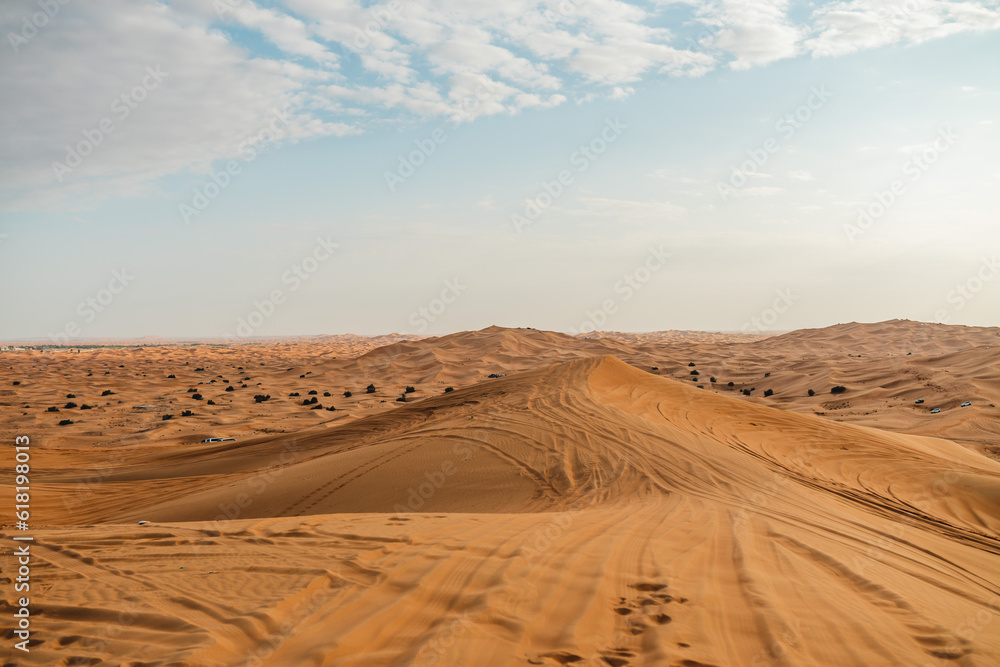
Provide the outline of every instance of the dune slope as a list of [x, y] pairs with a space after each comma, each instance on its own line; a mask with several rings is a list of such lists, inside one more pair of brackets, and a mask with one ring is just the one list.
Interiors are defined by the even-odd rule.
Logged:
[[[607, 355], [572, 361], [489, 381], [353, 422], [170, 453], [156, 451], [131, 459], [67, 514], [66, 523], [99, 522], [98, 526], [39, 530], [37, 551], [50, 587], [41, 608], [56, 638], [31, 654], [46, 665], [77, 658], [131, 664], [417, 665], [928, 665], [993, 665], [1000, 657], [1000, 464], [947, 440], [891, 433], [761, 406], [648, 374]], [[70, 472], [45, 486], [52, 508], [72, 490]], [[99, 641], [109, 625], [118, 627], [115, 640]]]

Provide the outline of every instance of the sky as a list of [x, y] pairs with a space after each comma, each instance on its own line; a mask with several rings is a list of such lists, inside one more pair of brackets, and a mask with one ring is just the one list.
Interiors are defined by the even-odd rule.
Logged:
[[80, 341], [111, 337], [228, 337], [397, 332], [434, 335], [495, 325], [584, 333], [595, 330], [650, 331], [671, 329], [774, 331], [896, 318], [1000, 326], [1000, 195], [1000, 29], [1000, 1], [852, 0], [844, 2], [551, 0], [274, 1], [14, 0], [0, 6], [0, 340]]

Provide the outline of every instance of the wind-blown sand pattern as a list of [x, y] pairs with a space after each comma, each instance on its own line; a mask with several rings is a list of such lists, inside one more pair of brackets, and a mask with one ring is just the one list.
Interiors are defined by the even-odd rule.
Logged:
[[[495, 328], [434, 339], [395, 342], [352, 358], [336, 353], [336, 342], [5, 353], [3, 395], [4, 435], [33, 434], [35, 472], [33, 594], [39, 644], [16, 664], [243, 665], [667, 665], [673, 667], [749, 665], [1000, 665], [1000, 462], [997, 458], [998, 331], [894, 321], [761, 337], [609, 334], [581, 339], [547, 332]], [[46, 413], [69, 392], [99, 407]], [[301, 405], [311, 388], [329, 412]], [[198, 443], [212, 435], [233, 435], [237, 442]], [[416, 389], [405, 403], [394, 400], [410, 384]], [[216, 406], [188, 397], [194, 387]]]

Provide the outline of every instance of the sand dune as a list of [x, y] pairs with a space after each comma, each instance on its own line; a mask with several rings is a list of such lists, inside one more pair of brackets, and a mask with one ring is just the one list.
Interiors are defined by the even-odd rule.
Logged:
[[[357, 358], [311, 365], [320, 379], [338, 367], [358, 378], [405, 370], [424, 382], [469, 380], [452, 392], [295, 429], [209, 445], [128, 447], [97, 483], [81, 487], [75, 466], [85, 451], [71, 446], [47, 449], [36, 511], [51, 526], [37, 531], [39, 638], [27, 664], [358, 665], [1000, 665], [1000, 464], [966, 443], [848, 424], [794, 410], [778, 410], [759, 400], [638, 369], [615, 356], [642, 355], [641, 343], [599, 339], [565, 350], [561, 334], [491, 330], [422, 341], [402, 341]], [[986, 354], [977, 341], [938, 343], [910, 340], [925, 366], [960, 376]], [[798, 333], [747, 343], [743, 358], [774, 356], [817, 335]], [[837, 330], [820, 333], [843, 347], [863, 344], [866, 337]], [[479, 382], [476, 375], [520, 366], [526, 370]], [[697, 368], [714, 362], [715, 349], [699, 349]], [[659, 350], [680, 360], [696, 351]], [[790, 363], [771, 375], [802, 373]], [[839, 357], [828, 368], [847, 376]], [[914, 391], [904, 383], [883, 392]], [[968, 375], [955, 384], [980, 386]], [[465, 359], [479, 345], [481, 358]]]

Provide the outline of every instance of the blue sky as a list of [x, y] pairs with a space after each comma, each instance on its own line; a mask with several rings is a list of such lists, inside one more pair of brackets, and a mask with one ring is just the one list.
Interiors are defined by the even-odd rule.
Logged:
[[[0, 339], [410, 332], [436, 334], [497, 324], [561, 330], [786, 329], [898, 317], [997, 326], [998, 109], [999, 4], [919, 1], [811, 3], [749, 2], [624, 3], [615, 1], [383, 3], [223, 0], [221, 17], [210, 3], [99, 2], [48, 6], [30, 2], [6, 3], [0, 11], [5, 43], [0, 50], [0, 207]], [[75, 166], [66, 153], [82, 143], [95, 145]]]

